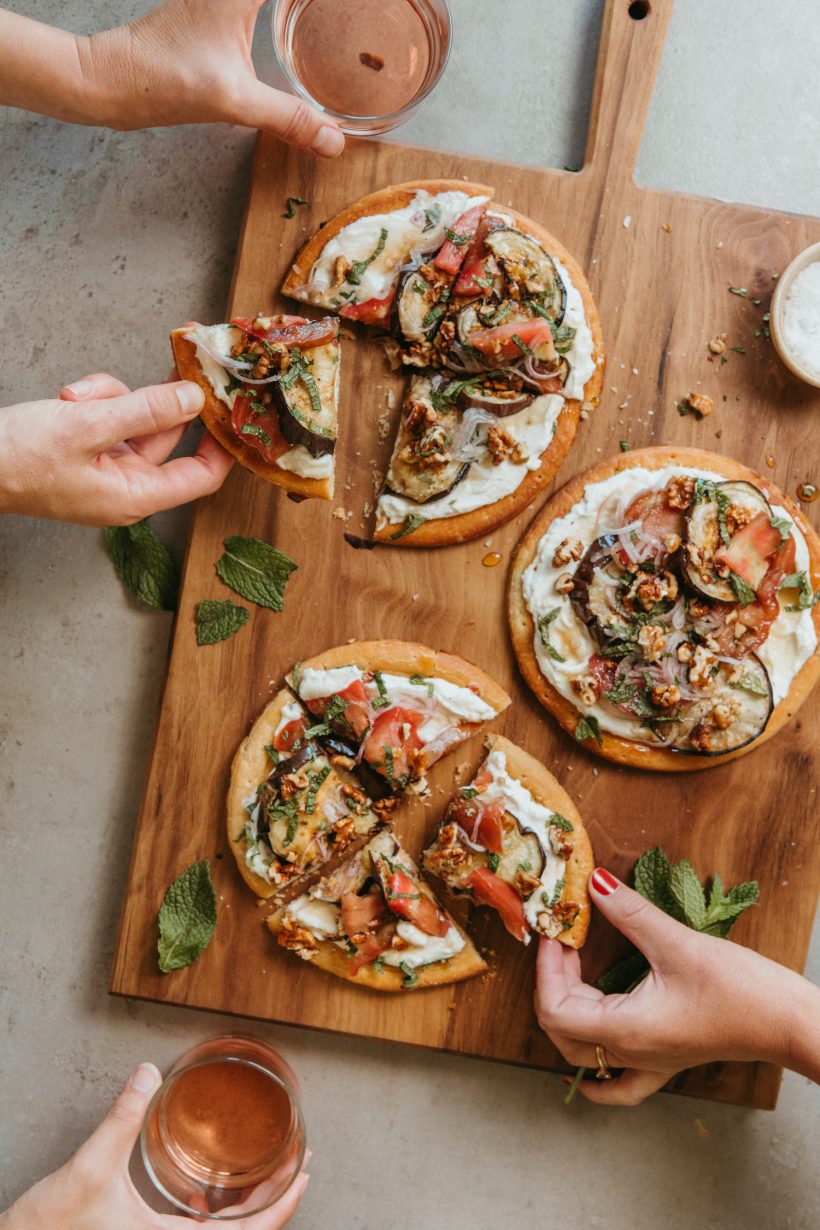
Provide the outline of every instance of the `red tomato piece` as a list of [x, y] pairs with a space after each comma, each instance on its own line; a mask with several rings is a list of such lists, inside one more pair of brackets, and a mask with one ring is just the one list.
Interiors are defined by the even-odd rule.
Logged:
[[487, 207], [486, 203], [469, 209], [456, 219], [450, 232], [457, 237], [458, 243], [447, 238], [434, 259], [435, 267], [447, 273], [456, 274], [464, 262], [469, 241], [473, 238], [484, 216]]
[[549, 323], [540, 316], [532, 320], [500, 325], [494, 328], [481, 329], [475, 330], [469, 334], [469, 344], [484, 354], [495, 358], [513, 359], [526, 353], [518, 343], [518, 340], [538, 357], [538, 347], [549, 342], [550, 354], [552, 353], [552, 333]]
[[503, 828], [502, 824], [505, 808], [501, 801], [494, 803], [484, 803], [479, 796], [470, 798], [458, 797], [450, 809], [448, 818], [460, 826], [472, 842], [491, 852], [498, 854], [503, 853]]
[[302, 738], [305, 732], [305, 727], [302, 719], [298, 718], [289, 722], [275, 735], [273, 743], [274, 750], [279, 751], [289, 751], [293, 748], [294, 744]]
[[[282, 453], [280, 428], [276, 411], [271, 407], [264, 413], [255, 413], [252, 408], [252, 397], [238, 392], [231, 410], [231, 425], [234, 432], [242, 442], [261, 454], [265, 460], [272, 463]], [[242, 428], [250, 425], [265, 435], [261, 436], [255, 432], [243, 432]]]
[[387, 882], [387, 904], [391, 911], [411, 923], [427, 935], [442, 937], [448, 933], [450, 923], [445, 913], [428, 897], [422, 891], [419, 885], [400, 869], [390, 873]]
[[341, 898], [341, 912], [343, 929], [349, 937], [373, 930], [375, 926], [386, 918], [385, 902], [381, 892], [375, 891], [362, 896], [352, 893], [344, 893]]
[[796, 546], [794, 538], [791, 534], [788, 539], [782, 543], [779, 549], [768, 561], [768, 570], [758, 588], [758, 599], [762, 602], [768, 602], [772, 597], [776, 597], [777, 591], [785, 577], [795, 572], [796, 563]]
[[373, 298], [357, 303], [348, 303], [339, 310], [339, 316], [367, 324], [382, 324], [388, 320], [396, 291], [391, 291], [389, 295], [381, 299]]
[[602, 692], [611, 690], [614, 685], [618, 669], [618, 663], [614, 659], [606, 658], [594, 653], [589, 660], [586, 671], [600, 687]]
[[490, 278], [494, 278], [500, 271], [494, 256], [486, 250], [485, 241], [488, 234], [500, 225], [498, 220], [491, 218], [485, 213], [480, 222], [466, 252], [459, 276], [453, 287], [453, 295], [469, 296], [487, 293], [486, 281]]
[[470, 888], [476, 901], [489, 905], [497, 910], [506, 928], [516, 939], [525, 942], [529, 934], [529, 929], [526, 919], [522, 900], [513, 888], [487, 868], [480, 868], [473, 871], [465, 882], [465, 886]]
[[643, 532], [656, 538], [660, 541], [664, 535], [674, 534], [683, 539], [685, 532], [685, 519], [683, 511], [671, 507], [667, 500], [666, 491], [642, 491], [628, 506], [624, 515], [624, 524], [630, 524], [639, 520], [643, 522]]
[[410, 765], [408, 752], [420, 750], [422, 743], [417, 731], [424, 719], [422, 714], [396, 705], [379, 713], [365, 742], [364, 749], [364, 759], [392, 782], [399, 780], [408, 773]]
[[741, 577], [756, 592], [768, 570], [767, 560], [781, 548], [782, 540], [779, 530], [772, 525], [766, 513], [759, 513], [753, 520], [739, 530], [731, 539], [729, 545], [720, 547], [714, 554], [714, 560], [724, 563], [737, 575]]
[[[339, 729], [347, 733], [352, 733], [359, 738], [370, 725], [370, 711], [367, 691], [361, 680], [355, 680], [350, 685], [336, 694], [348, 703], [338, 724]], [[318, 716], [323, 715], [332, 697], [328, 696], [305, 702], [310, 712]]]
[[374, 932], [368, 934], [361, 944], [357, 945], [357, 953], [348, 958], [348, 969], [354, 974], [362, 967], [373, 962], [381, 953], [390, 949], [396, 930], [396, 922], [390, 921], [381, 926]]

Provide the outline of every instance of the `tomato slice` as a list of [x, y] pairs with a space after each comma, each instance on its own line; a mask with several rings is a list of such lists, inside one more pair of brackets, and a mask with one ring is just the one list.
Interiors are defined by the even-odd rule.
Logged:
[[473, 871], [465, 882], [465, 886], [470, 888], [476, 901], [489, 905], [497, 910], [507, 930], [517, 939], [524, 942], [528, 939], [529, 929], [526, 919], [522, 900], [513, 888], [487, 868], [480, 868]]
[[388, 320], [395, 295], [395, 291], [391, 291], [389, 295], [381, 299], [373, 298], [357, 303], [348, 303], [339, 310], [339, 315], [345, 318], [367, 324], [382, 324]]
[[494, 278], [499, 272], [499, 267], [493, 255], [487, 252], [485, 245], [486, 236], [499, 225], [497, 221], [491, 218], [485, 213], [480, 222], [470, 243], [467, 247], [466, 252], [459, 276], [453, 287], [453, 295], [470, 296], [487, 293], [486, 281], [490, 278]]
[[759, 513], [755, 518], [733, 535], [728, 546], [721, 546], [714, 554], [714, 560], [724, 563], [737, 575], [741, 577], [753, 590], [757, 591], [768, 570], [767, 560], [779, 550], [782, 544], [782, 540], [779, 530], [772, 525], [766, 513]]
[[791, 534], [770, 559], [767, 573], [758, 588], [758, 597], [761, 602], [768, 602], [772, 597], [776, 597], [778, 589], [785, 577], [795, 572], [796, 564], [796, 546], [794, 538]]
[[450, 923], [445, 913], [428, 897], [422, 892], [420, 886], [401, 870], [393, 870], [387, 879], [387, 904], [391, 911], [409, 922], [428, 935], [442, 937], [449, 931]]
[[[336, 695], [348, 703], [336, 725], [340, 732], [351, 733], [357, 737], [361, 737], [370, 725], [370, 712], [368, 695], [362, 680], [355, 680]], [[333, 696], [327, 696], [305, 702], [310, 712], [318, 716], [323, 715]]]
[[683, 511], [671, 507], [668, 503], [666, 493], [662, 491], [643, 491], [631, 501], [624, 514], [624, 524], [630, 524], [638, 520], [642, 521], [644, 533], [660, 540], [667, 534], [675, 534], [682, 539], [685, 533], [685, 517]]
[[[231, 411], [231, 426], [234, 432], [244, 444], [261, 454], [266, 461], [273, 463], [283, 452], [281, 435], [277, 414], [273, 406], [262, 413], [255, 413], [252, 407], [252, 399], [250, 395], [237, 393]], [[256, 430], [249, 432], [243, 432], [242, 428], [251, 426]]]
[[384, 899], [380, 891], [374, 891], [362, 896], [352, 893], [344, 893], [341, 898], [341, 912], [343, 929], [349, 937], [373, 930], [377, 924], [384, 921], [387, 915]]
[[500, 325], [494, 328], [473, 330], [469, 335], [469, 344], [490, 357], [511, 359], [520, 357], [525, 353], [515, 339], [517, 339], [538, 357], [538, 346], [549, 344], [549, 353], [552, 354], [552, 333], [549, 323], [544, 319], [540, 317], [532, 320]]
[[374, 932], [369, 933], [357, 948], [358, 952], [348, 958], [348, 967], [351, 973], [355, 974], [362, 967], [373, 962], [381, 953], [391, 948], [393, 936], [396, 932], [396, 924], [392, 920], [382, 925]]
[[468, 243], [475, 235], [486, 211], [487, 205], [485, 203], [469, 209], [457, 218], [450, 232], [457, 237], [458, 243], [447, 238], [434, 259], [435, 267], [447, 273], [456, 274], [464, 263], [467, 252]]
[[503, 853], [503, 827], [502, 823], [505, 810], [502, 802], [489, 803], [483, 802], [479, 795], [471, 798], [458, 797], [450, 809], [448, 818], [458, 824], [467, 835], [470, 841], [493, 853], [499, 854]]
[[338, 322], [333, 316], [317, 321], [312, 321], [300, 316], [272, 316], [269, 328], [258, 327], [255, 323], [256, 318], [234, 317], [230, 323], [255, 338], [277, 344], [305, 349], [324, 344], [334, 339], [338, 335], [339, 327]]
[[290, 721], [275, 734], [273, 744], [274, 750], [279, 751], [291, 751], [295, 743], [304, 736], [305, 730], [303, 719], [299, 718]]
[[423, 714], [398, 706], [394, 706], [379, 713], [364, 744], [364, 759], [381, 773], [391, 782], [398, 782], [407, 775], [410, 767], [408, 752], [418, 750], [423, 746], [417, 730], [424, 720]]
[[586, 671], [600, 688], [601, 692], [610, 691], [614, 685], [618, 669], [618, 662], [610, 658], [604, 658], [595, 652], [590, 658], [587, 665]]

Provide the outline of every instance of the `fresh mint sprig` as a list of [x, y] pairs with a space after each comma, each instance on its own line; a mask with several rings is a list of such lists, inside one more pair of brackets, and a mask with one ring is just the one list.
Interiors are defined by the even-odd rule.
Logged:
[[158, 962], [160, 970], [165, 973], [186, 967], [194, 962], [208, 946], [215, 931], [217, 920], [217, 905], [208, 860], [202, 859], [188, 867], [174, 882], [166, 892], [159, 914]]
[[157, 609], [174, 610], [178, 602], [179, 569], [164, 544], [160, 541], [146, 519], [129, 526], [114, 526], [105, 528], [103, 534], [106, 547], [117, 574], [130, 591], [139, 601]]

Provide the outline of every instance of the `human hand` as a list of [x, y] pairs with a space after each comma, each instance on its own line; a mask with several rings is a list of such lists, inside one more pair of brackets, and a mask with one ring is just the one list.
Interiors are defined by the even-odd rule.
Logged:
[[646, 955], [651, 967], [647, 977], [631, 993], [606, 995], [581, 980], [579, 953], [553, 940], [540, 940], [534, 1005], [539, 1023], [569, 1064], [597, 1069], [595, 1045], [603, 1046], [608, 1064], [625, 1071], [611, 1080], [582, 1080], [577, 1088], [589, 1101], [633, 1106], [660, 1088], [673, 1074], [688, 1067], [715, 1060], [772, 1060], [812, 1074], [810, 1067], [795, 1060], [794, 1017], [799, 1017], [798, 1003], [820, 993], [798, 975], [733, 942], [698, 933], [673, 919], [605, 871], [597, 869], [590, 879], [591, 897], [602, 913]]
[[59, 398], [37, 401], [0, 409], [0, 511], [75, 522], [95, 526], [134, 523], [157, 511], [171, 508], [214, 492], [220, 487], [234, 461], [208, 432], [204, 435], [195, 455], [167, 461], [189, 422], [197, 416], [203, 404], [203, 393], [194, 382], [177, 382], [130, 391], [122, 382], [107, 374], [94, 374], [62, 389]]
[[[142, 1064], [134, 1072], [104, 1121], [65, 1166], [31, 1188], [4, 1214], [0, 1214], [0, 1230], [97, 1230], [191, 1230], [191, 1218], [160, 1214], [150, 1209], [139, 1196], [128, 1173], [129, 1160], [151, 1098], [162, 1081], [161, 1073], [151, 1064]], [[308, 1175], [302, 1171], [285, 1195], [274, 1205], [261, 1213], [230, 1221], [235, 1230], [281, 1230], [293, 1216], [307, 1185]]]
[[225, 122], [272, 132], [284, 141], [323, 156], [338, 156], [344, 147], [344, 137], [335, 122], [302, 100], [259, 82], [250, 56], [257, 13], [265, 0], [166, 0], [128, 25], [77, 40], [81, 68], [88, 83], [96, 121], [123, 130], [188, 123]]

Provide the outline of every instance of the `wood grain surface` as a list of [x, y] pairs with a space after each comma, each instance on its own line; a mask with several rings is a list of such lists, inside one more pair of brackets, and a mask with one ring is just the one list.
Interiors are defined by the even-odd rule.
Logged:
[[[362, 511], [389, 456], [390, 438], [379, 443], [377, 424], [392, 396], [396, 420], [401, 382], [362, 332], [344, 343], [337, 499], [298, 503], [237, 467], [220, 492], [195, 510], [156, 740], [140, 812], [111, 981], [115, 993], [549, 1068], [566, 1067], [535, 1023], [532, 1005], [534, 949], [519, 946], [487, 911], [456, 907], [491, 965], [479, 981], [399, 997], [383, 997], [339, 982], [278, 950], [225, 845], [224, 801], [232, 752], [293, 662], [351, 638], [395, 637], [418, 640], [476, 661], [512, 693], [513, 705], [495, 727], [543, 761], [572, 795], [589, 827], [597, 861], [626, 877], [640, 852], [660, 843], [671, 858], [690, 857], [702, 875], [718, 870], [726, 883], [758, 878], [762, 901], [736, 926], [735, 939], [799, 970], [805, 962], [820, 878], [820, 843], [816, 838], [816, 736], [820, 696], [815, 694], [788, 728], [745, 760], [681, 777], [608, 766], [573, 743], [540, 707], [516, 672], [506, 633], [504, 599], [509, 555], [545, 496], [488, 541], [432, 550], [353, 549], [343, 533], [366, 536], [372, 524]], [[761, 332], [776, 276], [806, 244], [820, 240], [820, 221], [642, 188], [631, 177], [671, 6], [656, 0], [646, 21], [630, 21], [625, 0], [606, 9], [585, 166], [579, 173], [529, 168], [388, 144], [351, 141], [340, 161], [322, 162], [259, 137], [228, 314], [285, 308], [276, 290], [297, 249], [321, 222], [364, 193], [402, 180], [456, 176], [495, 184], [497, 201], [513, 204], [561, 238], [587, 271], [601, 314], [609, 363], [601, 403], [582, 424], [553, 489], [629, 440], [634, 446], [667, 442], [722, 451], [760, 470], [793, 496], [799, 483], [820, 477], [819, 392], [801, 384], [784, 368]], [[258, 608], [235, 638], [214, 647], [195, 646], [193, 611], [200, 598], [230, 596], [213, 572], [225, 535], [255, 534], [285, 550], [298, 562], [282, 615]], [[219, 900], [218, 932], [208, 951], [188, 970], [161, 976], [155, 958], [157, 909], [172, 878], [199, 857], [210, 857]], [[678, 1092], [759, 1107], [774, 1106], [781, 1073], [771, 1066], [725, 1063], [686, 1072], [670, 1084]], [[478, 739], [433, 770], [431, 800], [407, 804], [397, 828], [414, 856], [429, 839], [451, 791], [454, 763], [478, 764], [482, 750]], [[621, 953], [622, 941], [597, 917], [584, 953], [585, 971], [593, 977]], [[677, 414], [676, 403], [693, 388], [715, 398], [714, 414], [702, 422]], [[729, 334], [728, 363], [708, 360], [707, 340], [722, 331]], [[311, 200], [291, 221], [281, 218], [288, 195]], [[489, 552], [501, 553], [500, 566], [482, 566]], [[749, 288], [748, 299], [729, 293], [729, 286]], [[816, 525], [820, 503], [803, 508]]]

